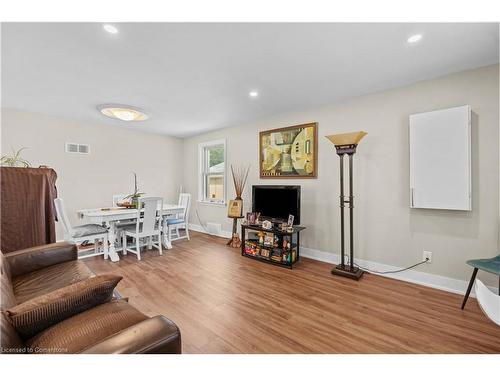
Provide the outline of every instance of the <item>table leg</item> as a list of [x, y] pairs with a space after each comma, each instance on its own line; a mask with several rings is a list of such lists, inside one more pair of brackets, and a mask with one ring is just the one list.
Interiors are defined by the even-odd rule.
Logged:
[[168, 235], [168, 229], [167, 222], [165, 219], [163, 222], [163, 240], [164, 246], [168, 249], [172, 249], [172, 245]]
[[116, 252], [115, 244], [116, 236], [116, 230], [115, 223], [113, 222], [107, 222], [105, 223], [108, 228], [108, 237], [110, 244], [109, 248], [108, 249], [110, 261], [117, 262], [119, 261], [119, 257], [117, 253]]

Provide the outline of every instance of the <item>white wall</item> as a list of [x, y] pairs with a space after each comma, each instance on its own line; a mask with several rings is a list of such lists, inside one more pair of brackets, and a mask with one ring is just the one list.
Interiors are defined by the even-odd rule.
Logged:
[[[28, 147], [22, 155], [36, 167], [42, 164], [52, 167], [58, 174], [57, 185], [59, 197], [64, 198], [70, 218], [74, 224], [84, 224], [76, 215], [76, 209], [111, 206], [113, 194], [130, 194], [133, 190], [133, 172], [137, 172], [139, 189], [151, 196], [161, 196], [171, 202], [176, 202], [182, 178], [182, 167], [180, 163], [182, 154], [182, 140], [164, 136], [89, 123], [9, 109], [2, 108], [2, 131], [1, 138], [2, 154], [10, 153], [10, 148]], [[65, 145], [67, 141], [90, 144], [91, 150], [90, 155], [69, 154], [65, 152]], [[62, 231], [58, 224], [57, 231], [58, 239], [62, 239]]]
[[[300, 184], [302, 188], [302, 222], [307, 228], [301, 237], [304, 246], [326, 252], [339, 253], [338, 160], [333, 147], [324, 135], [365, 129], [369, 133], [362, 141], [355, 156], [355, 255], [362, 259], [394, 266], [405, 266], [421, 261], [423, 250], [433, 251], [433, 263], [419, 267], [420, 271], [462, 280], [470, 278], [471, 269], [465, 263], [466, 259], [495, 256], [498, 252], [499, 168], [499, 118], [498, 65], [451, 75], [401, 88], [365, 96], [317, 109], [281, 115], [238, 127], [233, 127], [187, 139], [184, 143], [184, 187], [197, 197], [197, 146], [199, 142], [226, 138], [228, 164], [252, 163], [245, 195], [245, 211], [250, 210], [250, 193], [252, 184]], [[473, 138], [473, 212], [415, 209], [409, 209], [409, 174], [408, 115], [415, 113], [456, 106], [470, 104], [474, 113]], [[310, 122], [319, 122], [319, 163], [318, 178], [313, 180], [260, 180], [258, 173], [258, 131]], [[226, 208], [195, 203], [191, 215], [191, 222], [197, 224], [195, 209], [199, 212], [202, 222], [222, 222], [224, 230], [231, 231], [231, 221], [226, 218]], [[230, 183], [228, 190], [231, 199], [235, 191]], [[497, 285], [498, 280], [485, 278], [492, 285]], [[265, 106], [265, 92], [260, 99]]]

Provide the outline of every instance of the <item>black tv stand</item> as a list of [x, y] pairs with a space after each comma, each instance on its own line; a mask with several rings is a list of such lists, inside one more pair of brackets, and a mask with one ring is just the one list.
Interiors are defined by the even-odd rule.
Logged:
[[[241, 231], [242, 238], [241, 251], [242, 256], [252, 258], [263, 262], [270, 263], [275, 265], [292, 269], [294, 264], [300, 260], [300, 232], [306, 228], [299, 226], [293, 226], [293, 231], [283, 231], [278, 227], [273, 225], [272, 229], [264, 229], [261, 225], [241, 224]], [[266, 237], [266, 234], [268, 239], [272, 236], [274, 241], [271, 243], [265, 241], [261, 241], [259, 237]], [[259, 236], [259, 233], [264, 235]]]

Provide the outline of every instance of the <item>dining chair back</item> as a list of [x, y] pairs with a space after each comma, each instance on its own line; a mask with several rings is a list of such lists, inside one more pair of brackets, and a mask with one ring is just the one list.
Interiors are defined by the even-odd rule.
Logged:
[[[54, 203], [58, 220], [62, 225], [64, 232], [64, 236], [65, 240], [74, 242], [78, 245], [84, 244], [87, 242], [93, 243], [93, 247], [87, 248], [79, 247], [78, 257], [80, 259], [93, 256], [104, 255], [105, 260], [109, 257], [108, 250], [108, 231], [106, 227], [96, 224], [88, 224], [76, 226], [72, 226], [67, 214], [64, 201], [61, 197], [54, 199]], [[102, 246], [98, 243], [102, 242]]]
[[[191, 198], [191, 194], [187, 193], [180, 193], [179, 198], [178, 205], [183, 207], [183, 211], [179, 213], [173, 218], [167, 218], [164, 222], [164, 231], [169, 241], [173, 241], [187, 238], [186, 239], [190, 240], [188, 224], [190, 206]], [[181, 236], [179, 229], [185, 229], [185, 235]], [[175, 235], [171, 232], [175, 229]]]
[[179, 196], [179, 200], [178, 205], [184, 208], [183, 212], [178, 214], [178, 218], [183, 220], [187, 220], [185, 219], [188, 218], [190, 206], [191, 198], [191, 194], [185, 193], [181, 193]]
[[[122, 228], [122, 251], [125, 256], [129, 251], [136, 254], [138, 260], [141, 260], [141, 245], [140, 240], [143, 238], [148, 238], [148, 248], [151, 249], [154, 245], [162, 256], [161, 234], [163, 199], [159, 197], [147, 197], [138, 199], [138, 206], [136, 223]], [[127, 237], [130, 237], [134, 239], [134, 248], [128, 247], [127, 241]], [[157, 242], [153, 241], [155, 236], [157, 238]]]
[[[123, 247], [122, 246], [121, 242], [122, 236], [122, 230], [121, 232], [122, 227], [127, 226], [131, 224], [136, 222], [136, 219], [124, 219], [126, 220], [122, 220], [115, 222], [115, 229], [117, 234], [116, 239], [117, 244], [115, 245], [119, 248]], [[126, 194], [116, 194], [112, 196], [112, 207], [115, 208], [119, 208], [118, 203], [124, 202], [126, 199], [128, 195]]]
[[[137, 223], [137, 228], [139, 233], [152, 233], [161, 221], [161, 210], [163, 206], [163, 199], [158, 197], [147, 197], [139, 199], [139, 207], [142, 207], [142, 219], [138, 218]], [[139, 210], [139, 216], [141, 211]]]

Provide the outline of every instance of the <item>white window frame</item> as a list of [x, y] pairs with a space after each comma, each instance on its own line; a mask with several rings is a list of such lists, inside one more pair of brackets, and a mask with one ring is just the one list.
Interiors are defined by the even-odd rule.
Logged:
[[[203, 142], [198, 145], [198, 202], [206, 204], [226, 206], [227, 188], [227, 154], [226, 139], [220, 139], [206, 142]], [[221, 200], [210, 199], [205, 196], [206, 190], [206, 174], [207, 176], [206, 169], [208, 163], [207, 158], [207, 149], [213, 147], [222, 145], [224, 149], [224, 160], [223, 183], [223, 199]]]

